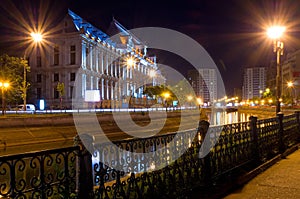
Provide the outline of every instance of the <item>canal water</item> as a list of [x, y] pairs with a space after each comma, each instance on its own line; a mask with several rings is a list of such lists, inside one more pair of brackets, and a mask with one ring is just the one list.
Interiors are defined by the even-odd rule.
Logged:
[[209, 114], [208, 112], [210, 125], [222, 125], [234, 123], [244, 122], [249, 121], [250, 114], [235, 112], [229, 112], [217, 110], [212, 110]]

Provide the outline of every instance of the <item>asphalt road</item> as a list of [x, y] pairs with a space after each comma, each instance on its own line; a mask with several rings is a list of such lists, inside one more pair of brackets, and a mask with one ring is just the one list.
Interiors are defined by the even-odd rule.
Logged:
[[[24, 153], [28, 152], [72, 146], [74, 137], [77, 135], [78, 129], [76, 129], [75, 125], [54, 125], [52, 124], [48, 126], [34, 126], [32, 127], [24, 125], [24, 127], [18, 127], [0, 128], [0, 155]], [[135, 137], [148, 137], [156, 135], [196, 128], [197, 126], [197, 115], [192, 115], [181, 118], [180, 115], [176, 116], [168, 117], [163, 126], [155, 125], [161, 123], [162, 118], [142, 119], [138, 119], [134, 121], [137, 126], [132, 125], [131, 129], [129, 124], [126, 131], [121, 130], [118, 125], [121, 125], [111, 121], [104, 121], [99, 123], [103, 132], [95, 135], [96, 139], [101, 139], [105, 136], [112, 141], [117, 140], [121, 140], [131, 138], [135, 135]], [[155, 124], [148, 128], [147, 127], [150, 123]], [[88, 126], [84, 129], [88, 132]], [[126, 120], [124, 124], [126, 125]]]

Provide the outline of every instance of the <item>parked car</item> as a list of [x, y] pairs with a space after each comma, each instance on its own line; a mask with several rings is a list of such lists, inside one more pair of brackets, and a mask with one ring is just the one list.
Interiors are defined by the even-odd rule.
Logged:
[[[26, 112], [34, 113], [35, 111], [36, 110], [34, 105], [32, 104], [26, 104]], [[24, 105], [18, 105], [18, 110], [20, 111], [24, 111]]]

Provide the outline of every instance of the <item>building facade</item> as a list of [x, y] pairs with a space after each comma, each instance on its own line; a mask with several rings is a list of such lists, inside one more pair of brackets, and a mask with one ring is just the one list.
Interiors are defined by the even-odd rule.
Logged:
[[201, 69], [188, 71], [188, 80], [194, 91], [196, 96], [201, 98], [202, 99], [204, 103], [208, 103], [212, 104], [216, 99], [217, 101], [217, 78], [216, 69], [202, 68]]
[[[69, 9], [67, 15], [59, 25], [59, 29], [56, 33], [45, 39], [46, 41], [42, 48], [38, 48], [30, 55], [29, 64], [31, 68], [30, 76], [31, 82], [31, 96], [30, 101], [35, 102], [41, 99], [45, 100], [48, 108], [58, 108], [61, 102], [65, 108], [72, 108], [72, 104], [78, 104], [75, 106], [103, 108], [141, 107], [151, 105], [152, 101], [143, 95], [144, 86], [150, 84], [154, 85], [165, 84], [165, 79], [161, 74], [157, 67], [156, 58], [147, 56], [147, 47], [135, 37], [118, 22], [114, 19], [112, 23], [120, 33], [112, 40], [108, 35], [83, 19]], [[64, 94], [62, 97], [57, 89], [58, 82], [64, 85]], [[92, 95], [93, 100], [87, 96], [90, 92]], [[130, 58], [132, 63], [127, 63]]]
[[255, 98], [261, 98], [266, 88], [266, 72], [265, 67], [249, 67], [244, 70], [243, 85], [242, 91], [243, 95], [243, 100], [247, 100]]
[[[298, 98], [300, 85], [300, 50], [297, 50], [297, 51], [290, 53], [288, 53], [282, 65], [282, 95], [290, 96], [292, 95], [295, 101]], [[290, 82], [292, 83], [292, 87], [288, 87], [288, 83]]]

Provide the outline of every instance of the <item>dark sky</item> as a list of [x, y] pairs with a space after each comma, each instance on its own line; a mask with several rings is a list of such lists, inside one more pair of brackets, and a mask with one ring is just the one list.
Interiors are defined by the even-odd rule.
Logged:
[[[13, 6], [7, 6], [8, 2], [12, 2], [16, 3], [16, 8], [24, 13], [30, 12], [28, 16], [40, 16], [45, 13], [45, 19], [53, 23], [61, 18], [68, 7], [80, 16], [105, 32], [109, 29], [110, 23], [113, 17], [116, 19], [128, 29], [142, 27], [158, 27], [169, 28], [183, 33], [194, 39], [206, 49], [218, 67], [223, 78], [228, 95], [232, 94], [234, 88], [240, 88], [242, 83], [242, 75], [243, 69], [247, 66], [253, 66], [268, 65], [274, 57], [272, 50], [272, 41], [266, 37], [265, 28], [272, 23], [278, 22], [287, 26], [287, 35], [285, 39], [285, 51], [289, 52], [299, 48], [300, 14], [300, 1], [286, 0], [269, 0], [267, 1], [259, 0], [158, 0], [144, 1], [140, 0], [121, 1], [109, 0], [111, 1], [93, 0], [53, 0], [49, 1], [45, 0], [41, 1], [37, 0], [21, 0], [15, 1], [1, 0], [1, 26], [2, 37], [1, 41], [2, 53], [6, 47], [3, 42], [11, 41], [7, 36], [10, 31], [15, 31], [8, 26], [7, 19], [11, 18], [15, 18], [16, 13], [11, 10]], [[159, 62], [174, 67], [183, 74], [191, 67], [186, 61], [171, 53], [160, 51], [155, 51]]]

